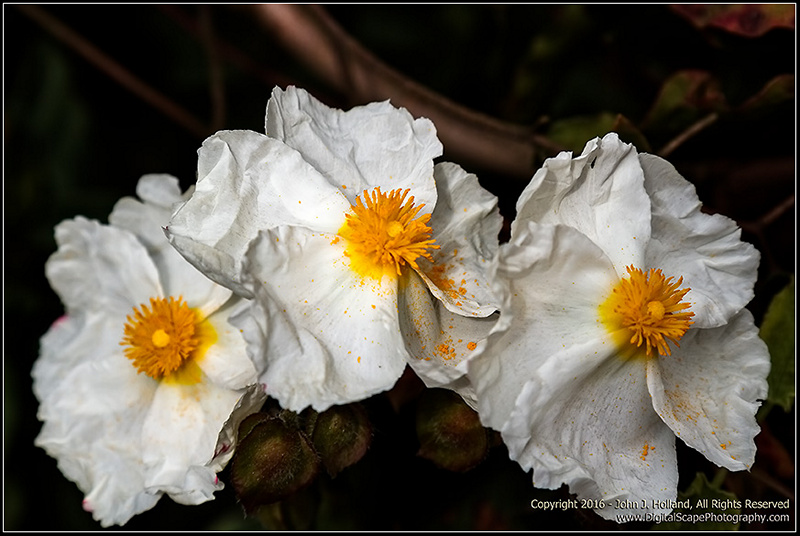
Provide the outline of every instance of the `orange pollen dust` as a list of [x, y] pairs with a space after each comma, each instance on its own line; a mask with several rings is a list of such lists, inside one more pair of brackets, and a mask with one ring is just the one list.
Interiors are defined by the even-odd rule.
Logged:
[[386, 194], [377, 187], [370, 193], [366, 189], [362, 195], [357, 197], [351, 212], [346, 214], [346, 220], [338, 234], [349, 242], [345, 254], [350, 258], [352, 268], [362, 275], [380, 278], [388, 269], [401, 276], [401, 268], [407, 264], [415, 269], [419, 268], [416, 261], [420, 256], [432, 260], [429, 250], [440, 248], [431, 237], [432, 229], [426, 224], [430, 221], [431, 214], [417, 215], [424, 205], [415, 206], [413, 195], [406, 200], [409, 190], [395, 189]]
[[201, 335], [197, 329], [198, 318], [194, 310], [189, 308], [184, 300], [169, 298], [150, 298], [150, 309], [144, 304], [133, 308], [133, 315], [128, 315], [124, 330], [124, 336], [119, 345], [126, 346], [124, 353], [138, 370], [155, 379], [160, 379], [168, 376], [180, 368], [191, 356], [201, 343]]
[[628, 277], [621, 279], [601, 308], [606, 311], [607, 323], [614, 329], [621, 327], [627, 328], [632, 334], [629, 342], [637, 347], [646, 346], [646, 355], [651, 356], [654, 347], [660, 355], [672, 355], [667, 340], [679, 347], [679, 341], [694, 322], [690, 320], [694, 313], [684, 311], [691, 306], [682, 300], [690, 288], [681, 289], [682, 277], [675, 282], [673, 277], [666, 278], [660, 269], [651, 269], [646, 273], [632, 266], [627, 266]]

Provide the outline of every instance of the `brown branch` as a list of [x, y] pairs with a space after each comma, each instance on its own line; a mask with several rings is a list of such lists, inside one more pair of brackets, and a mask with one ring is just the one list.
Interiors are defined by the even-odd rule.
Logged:
[[433, 121], [448, 157], [468, 165], [527, 180], [532, 176], [541, 157], [554, 154], [564, 149], [527, 127], [507, 123], [461, 106], [406, 77], [384, 63], [359, 44], [320, 6], [280, 4], [264, 4], [251, 7], [272, 35], [318, 76], [337, 91], [344, 95], [354, 104], [390, 99], [395, 106], [405, 107], [414, 115], [427, 117]]
[[715, 111], [711, 113], [693, 124], [665, 145], [657, 154], [663, 158], [665, 158], [673, 152], [690, 138], [697, 134], [715, 122], [719, 116]]
[[760, 222], [763, 227], [766, 227], [774, 222], [795, 205], [795, 195], [793, 194], [766, 214], [760, 218]]
[[[285, 86], [293, 83], [289, 78], [281, 74], [256, 63], [252, 58], [217, 35], [216, 40], [217, 50], [224, 59], [226, 64], [232, 65], [261, 82], [271, 89], [275, 85]], [[198, 40], [202, 39], [202, 31], [198, 21], [186, 14], [180, 6], [165, 4], [157, 6], [160, 11], [169, 17]]]
[[118, 63], [71, 29], [50, 15], [44, 10], [33, 5], [17, 5], [18, 9], [27, 15], [55, 37], [70, 47], [121, 85], [169, 117], [197, 137], [204, 138], [209, 134], [209, 128], [184, 109], [142, 81]]
[[224, 84], [224, 76], [212, 21], [211, 11], [211, 7], [207, 5], [198, 6], [200, 11], [199, 18], [199, 23], [202, 41], [206, 48], [209, 61], [209, 78], [210, 94], [212, 109], [211, 130], [216, 131], [220, 130], [224, 124], [226, 111], [225, 107]]

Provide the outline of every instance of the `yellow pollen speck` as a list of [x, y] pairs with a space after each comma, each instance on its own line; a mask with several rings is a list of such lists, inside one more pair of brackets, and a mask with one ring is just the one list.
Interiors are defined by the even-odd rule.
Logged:
[[694, 313], [685, 311], [691, 304], [681, 301], [690, 289], [680, 287], [683, 279], [666, 278], [660, 269], [652, 269], [646, 272], [629, 265], [627, 269], [628, 277], [622, 278], [613, 289], [610, 295], [600, 306], [600, 317], [610, 332], [619, 334], [618, 344], [622, 347], [640, 348], [644, 344], [647, 356], [651, 356], [655, 348], [661, 356], [672, 355], [667, 340], [679, 347], [679, 341], [694, 322], [690, 320]]
[[127, 321], [124, 326], [124, 335], [120, 345], [125, 346], [124, 353], [138, 371], [158, 380], [168, 378], [187, 383], [195, 383], [201, 379], [196, 366], [192, 367], [188, 366], [201, 357], [216, 340], [216, 333], [210, 323], [201, 320], [197, 312], [191, 308], [180, 298], [168, 298], [150, 298], [150, 307], [144, 304], [133, 308], [133, 313], [127, 317]]
[[467, 344], [467, 348], [471, 351], [474, 350], [477, 346], [478, 345], [474, 342], [470, 342]]
[[430, 237], [433, 230], [427, 225], [431, 214], [417, 215], [424, 205], [415, 206], [413, 195], [406, 200], [409, 190], [396, 189], [384, 194], [377, 186], [371, 193], [365, 189], [362, 195], [358, 196], [338, 234], [348, 242], [345, 254], [350, 260], [351, 268], [360, 275], [377, 279], [390, 274], [402, 275], [402, 267], [407, 265], [418, 270], [417, 260], [420, 256], [432, 260], [429, 250], [439, 248]]

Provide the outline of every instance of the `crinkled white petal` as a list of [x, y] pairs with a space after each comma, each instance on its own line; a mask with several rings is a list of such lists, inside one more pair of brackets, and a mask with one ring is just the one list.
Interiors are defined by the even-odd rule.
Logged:
[[407, 277], [401, 281], [398, 302], [400, 326], [410, 356], [409, 365], [428, 387], [442, 387], [456, 391], [472, 405], [476, 404], [474, 390], [466, 377], [466, 361], [476, 350], [478, 343], [485, 339], [497, 320], [497, 314], [486, 318], [468, 317], [453, 313], [446, 309], [441, 302], [433, 297], [424, 281], [414, 272], [409, 272]]
[[571, 152], [564, 152], [553, 158], [547, 159], [520, 196], [517, 203], [517, 215], [511, 226], [512, 237], [519, 226], [530, 220], [541, 223], [566, 224], [579, 230], [600, 247], [611, 260], [620, 276], [626, 274], [625, 267], [632, 264], [638, 267], [643, 265], [645, 249], [651, 235], [650, 202], [644, 187], [644, 178], [635, 147], [620, 141], [614, 132], [602, 138], [589, 141], [580, 156], [573, 158]]
[[600, 341], [590, 341], [572, 345], [552, 355], [537, 369], [536, 374], [521, 390], [511, 417], [500, 431], [511, 455], [524, 469], [533, 469], [533, 486], [555, 490], [565, 483], [581, 499], [602, 500], [603, 506], [594, 510], [607, 520], [621, 514], [668, 513], [672, 509], [666, 504], [653, 501], [674, 501], [677, 496], [678, 475], [674, 435], [653, 410], [646, 384], [644, 363], [637, 359], [625, 360], [609, 352], [595, 353]]
[[181, 254], [211, 279], [243, 295], [248, 296], [240, 281], [241, 262], [248, 246], [261, 229], [267, 229], [280, 225], [300, 225], [319, 231], [336, 232], [344, 222], [350, 204], [341, 192], [305, 161], [298, 152], [281, 142], [251, 131], [221, 131], [207, 139], [199, 150], [198, 179], [194, 193], [171, 217], [166, 233], [170, 241]]
[[493, 294], [487, 272], [489, 262], [495, 255], [499, 246], [498, 237], [502, 224], [496, 197], [481, 187], [476, 176], [468, 173], [454, 163], [442, 163], [435, 166], [435, 178], [439, 196], [436, 207], [428, 224], [433, 231], [432, 235], [440, 249], [429, 250], [434, 262], [419, 258], [420, 274], [427, 282], [431, 291], [449, 310], [464, 315], [483, 317], [490, 315], [499, 308], [499, 301]]
[[403, 371], [407, 358], [399, 328], [397, 305], [397, 280], [389, 275], [380, 281], [360, 277], [350, 269], [343, 241], [332, 235], [312, 232], [300, 227], [280, 227], [261, 233], [248, 251], [245, 266], [254, 302], [248, 315], [237, 315], [230, 320], [244, 332], [250, 354], [260, 372], [260, 382], [266, 384], [268, 393], [279, 401], [284, 408], [300, 411], [309, 405], [320, 412], [332, 405], [357, 401], [392, 387]]
[[179, 182], [177, 178], [168, 174], [146, 174], [141, 177], [136, 186], [136, 194], [142, 201], [148, 204], [160, 207], [170, 212], [175, 204], [181, 202], [183, 198], [183, 194], [180, 189]]
[[167, 224], [174, 206], [184, 201], [177, 177], [165, 174], [149, 174], [141, 177], [137, 183], [136, 192], [139, 199], [127, 196], [118, 200], [109, 216], [109, 222], [114, 226], [124, 228], [134, 233], [143, 241], [150, 252], [167, 246], [162, 227]]
[[60, 470], [86, 494], [86, 508], [92, 511], [94, 518], [106, 526], [125, 523], [133, 516], [152, 507], [158, 499], [144, 490], [144, 478], [141, 462], [141, 429], [144, 417], [144, 410], [153, 398], [157, 382], [136, 372], [118, 346], [114, 353], [108, 352], [107, 357], [82, 362], [64, 370], [57, 361], [43, 362], [34, 369], [34, 382], [39, 382], [39, 377], [47, 368], [54, 367], [61, 370], [61, 381], [40, 400], [38, 417], [44, 424], [35, 444], [57, 460]]
[[82, 309], [97, 310], [126, 315], [132, 312], [132, 304], [147, 303], [150, 297], [163, 295], [157, 270], [142, 243], [132, 234], [124, 230], [104, 225], [79, 216], [71, 220], [65, 220], [56, 226], [55, 235], [59, 248], [46, 262], [45, 271], [52, 288], [57, 292], [69, 313]]
[[117, 201], [108, 220], [113, 226], [122, 228], [132, 232], [146, 245], [149, 256], [157, 267], [164, 294], [184, 297], [190, 307], [198, 308], [204, 318], [224, 304], [232, 294], [230, 290], [215, 283], [191, 265], [169, 244], [163, 229], [170, 217], [172, 208], [181, 202], [182, 198], [177, 179], [169, 175], [153, 175], [144, 175], [137, 184], [137, 193], [142, 201], [127, 196]]
[[165, 492], [181, 504], [197, 504], [213, 499], [213, 493], [224, 486], [217, 480], [215, 468], [209, 466], [216, 452], [218, 437], [221, 429], [242, 397], [242, 392], [218, 386], [205, 378], [196, 384], [187, 385], [168, 380], [159, 382], [152, 401], [147, 410], [141, 430], [140, 446], [137, 453], [143, 465], [144, 486], [150, 493]]
[[700, 212], [701, 205], [693, 185], [680, 176], [670, 163], [654, 155], [642, 154], [640, 158], [645, 175], [645, 186], [651, 198], [653, 209], [653, 224], [652, 239], [648, 245], [646, 266], [661, 268], [667, 276], [683, 277], [683, 285], [692, 289], [684, 298], [691, 303], [696, 328], [719, 327], [745, 306], [754, 296], [753, 287], [756, 279], [760, 254], [752, 245], [741, 241], [741, 230], [733, 220], [719, 214], [710, 215]]
[[69, 315], [65, 315], [56, 320], [40, 340], [40, 356], [34, 364], [32, 370], [34, 392], [39, 400], [43, 400], [50, 396], [63, 381], [64, 377], [80, 364], [107, 358], [109, 347], [116, 353], [120, 350], [119, 343], [123, 336], [123, 328], [127, 312], [114, 314], [104, 311], [82, 311]]
[[498, 430], [504, 426], [525, 383], [535, 376], [539, 367], [552, 356], [573, 345], [592, 341], [596, 344], [591, 353], [607, 353], [615, 349], [611, 336], [599, 320], [598, 305], [604, 301], [617, 279], [616, 271], [605, 254], [586, 237], [571, 227], [560, 225], [542, 225], [529, 221], [525, 227], [519, 226], [513, 241], [502, 245], [495, 266], [497, 285], [507, 282], [508, 288], [496, 292], [507, 297], [501, 309], [500, 320], [489, 337], [484, 351], [468, 362], [469, 376], [476, 388], [482, 423]]
[[667, 425], [686, 443], [702, 453], [713, 462], [734, 471], [748, 469], [753, 464], [756, 450], [754, 439], [760, 429], [755, 419], [755, 414], [768, 389], [766, 378], [771, 368], [767, 346], [758, 336], [758, 330], [748, 309], [743, 309], [724, 326], [711, 329], [690, 329], [670, 356], [662, 356], [648, 361], [648, 384], [655, 409]]
[[245, 341], [240, 330], [232, 325], [228, 320], [233, 315], [250, 307], [247, 300], [234, 297], [222, 308], [217, 310], [206, 319], [213, 327], [217, 338], [214, 344], [209, 347], [202, 358], [197, 361], [198, 365], [214, 384], [232, 390], [242, 389], [257, 382], [257, 372], [247, 353]]
[[212, 459], [207, 465], [216, 472], [221, 471], [234, 455], [234, 449], [238, 442], [238, 436], [239, 426], [245, 418], [261, 409], [267, 398], [263, 385], [259, 384], [253, 384], [244, 389], [241, 397], [232, 411], [230, 416], [223, 425], [218, 437], [215, 451]]
[[425, 118], [414, 119], [406, 109], [393, 107], [388, 101], [372, 103], [345, 111], [327, 107], [304, 90], [289, 86], [285, 91], [276, 87], [268, 103], [265, 128], [267, 135], [282, 141], [300, 152], [304, 158], [333, 185], [342, 190], [352, 204], [364, 190], [379, 186], [385, 191], [410, 188], [417, 204], [424, 203], [427, 207], [423, 212], [432, 210], [436, 203], [436, 190], [433, 180], [433, 159], [442, 154], [442, 146], [437, 137], [433, 123]]

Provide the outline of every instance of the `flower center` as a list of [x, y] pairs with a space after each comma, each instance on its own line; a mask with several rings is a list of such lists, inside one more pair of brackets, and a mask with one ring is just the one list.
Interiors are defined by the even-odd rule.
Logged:
[[690, 288], [681, 289], [682, 278], [673, 282], [674, 277], [666, 278], [660, 269], [652, 269], [646, 273], [630, 265], [627, 270], [629, 276], [620, 280], [608, 298], [600, 307], [602, 320], [611, 332], [626, 328], [631, 336], [629, 341], [626, 334], [625, 341], [639, 348], [642, 344], [646, 344], [646, 355], [650, 356], [655, 347], [660, 355], [671, 355], [667, 340], [679, 347], [679, 341], [694, 322], [690, 320], [694, 313], [683, 311], [689, 308], [691, 304], [681, 301]]
[[427, 224], [430, 219], [430, 214], [416, 216], [424, 204], [415, 207], [413, 195], [406, 200], [409, 189], [403, 190], [397, 189], [383, 194], [379, 186], [370, 193], [366, 190], [356, 198], [356, 204], [352, 206], [352, 212], [346, 214], [346, 220], [338, 234], [349, 242], [345, 253], [350, 259], [352, 269], [361, 275], [379, 279], [386, 274], [402, 275], [401, 268], [407, 264], [415, 269], [419, 268], [416, 261], [421, 256], [433, 260], [428, 250], [440, 248], [431, 237], [432, 230]]
[[216, 340], [216, 334], [208, 322], [202, 322], [195, 310], [189, 308], [184, 300], [169, 298], [150, 298], [150, 309], [144, 304], [133, 308], [133, 315], [128, 315], [124, 330], [124, 335], [120, 345], [125, 346], [124, 353], [138, 370], [155, 379], [162, 379], [170, 376], [181, 368], [188, 360], [200, 357], [204, 350]]

